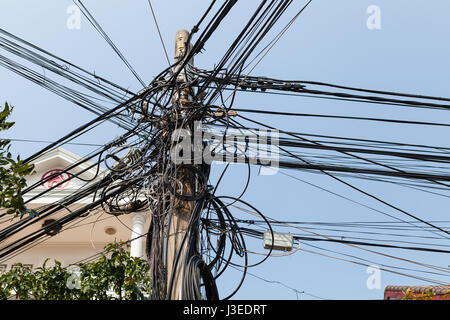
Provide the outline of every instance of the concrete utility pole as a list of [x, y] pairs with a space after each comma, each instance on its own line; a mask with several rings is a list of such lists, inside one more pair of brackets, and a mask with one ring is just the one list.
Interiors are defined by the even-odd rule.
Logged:
[[[186, 242], [181, 248], [182, 240], [188, 228], [190, 218], [194, 208], [195, 201], [180, 200], [178, 197], [172, 196], [176, 198], [171, 201], [174, 205], [173, 210], [173, 214], [170, 218], [170, 225], [169, 229], [167, 277], [168, 281], [167, 288], [169, 288], [169, 283], [175, 268], [175, 274], [172, 286], [172, 291], [169, 299], [173, 300], [177, 300], [181, 299], [181, 291], [183, 266], [182, 259], [186, 250]], [[188, 53], [191, 48], [191, 44], [187, 42], [189, 38], [189, 32], [185, 30], [180, 30], [176, 33], [175, 48], [175, 62], [179, 61]], [[195, 186], [195, 177], [192, 177], [190, 172], [182, 168], [176, 171], [178, 178], [183, 176], [182, 185], [182, 193], [186, 195], [190, 195], [194, 194]], [[172, 98], [173, 108], [184, 107], [190, 104], [192, 100], [189, 88], [178, 89]], [[188, 82], [188, 75], [185, 70], [181, 70], [177, 78], [177, 83], [180, 84]], [[174, 267], [174, 261], [180, 249], [182, 250], [178, 264]], [[193, 124], [187, 123], [183, 129], [188, 129], [193, 135]], [[175, 69], [176, 73], [184, 62], [179, 62], [181, 63]], [[188, 63], [193, 64], [193, 59]]]

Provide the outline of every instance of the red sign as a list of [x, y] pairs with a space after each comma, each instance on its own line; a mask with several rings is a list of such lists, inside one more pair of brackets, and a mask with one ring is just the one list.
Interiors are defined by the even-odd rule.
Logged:
[[51, 188], [56, 185], [59, 184], [56, 188], [64, 188], [68, 186], [70, 182], [71, 176], [70, 174], [63, 172], [63, 170], [59, 169], [52, 169], [54, 170], [47, 171], [41, 178], [41, 183], [42, 187], [47, 189]]

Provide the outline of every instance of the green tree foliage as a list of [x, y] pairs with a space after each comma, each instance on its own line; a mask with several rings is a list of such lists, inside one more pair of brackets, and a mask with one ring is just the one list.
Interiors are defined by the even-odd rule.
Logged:
[[47, 267], [48, 258], [42, 266], [33, 271], [20, 264], [0, 276], [0, 299], [5, 300], [15, 295], [17, 299], [26, 300], [144, 300], [150, 288], [149, 266], [145, 260], [135, 257], [131, 257], [129, 252], [123, 248], [122, 243], [113, 243], [106, 246], [104, 252], [98, 260], [78, 265], [75, 273], [73, 268], [63, 268], [60, 262], [56, 261], [54, 267]]
[[[10, 148], [10, 140], [0, 139], [0, 208], [6, 209], [7, 214], [13, 214], [22, 216], [27, 213], [34, 215], [36, 211], [27, 209], [21, 194], [22, 189], [26, 186], [26, 181], [24, 177], [32, 173], [35, 165], [23, 163], [19, 156], [14, 160], [9, 150]], [[2, 111], [0, 111], [0, 132], [10, 129], [15, 123], [6, 121], [14, 108], [5, 103], [5, 105]]]

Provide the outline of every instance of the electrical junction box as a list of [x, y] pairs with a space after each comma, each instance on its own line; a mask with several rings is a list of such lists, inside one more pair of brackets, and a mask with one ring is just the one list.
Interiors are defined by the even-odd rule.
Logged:
[[293, 248], [293, 237], [291, 233], [287, 233], [273, 232], [273, 247], [272, 244], [272, 234], [270, 230], [264, 231], [263, 245], [265, 249], [269, 249], [271, 248], [274, 250], [287, 251], [291, 251]]

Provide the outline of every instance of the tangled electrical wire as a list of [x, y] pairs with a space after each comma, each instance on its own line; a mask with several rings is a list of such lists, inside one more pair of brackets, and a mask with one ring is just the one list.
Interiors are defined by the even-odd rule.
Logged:
[[[214, 12], [216, 1], [211, 4], [185, 40], [185, 50], [176, 57], [176, 62], [164, 70], [147, 86], [82, 3], [77, 0], [77, 4], [89, 21], [119, 56], [144, 88], [135, 94], [124, 88], [76, 66], [0, 29], [0, 48], [73, 83], [88, 91], [74, 90], [0, 54], [0, 65], [28, 79], [97, 115], [95, 119], [71, 132], [25, 160], [31, 162], [41, 155], [80, 136], [106, 121], [111, 121], [126, 130], [124, 134], [63, 170], [72, 179], [80, 179], [86, 185], [75, 193], [38, 209], [38, 217], [27, 217], [0, 230], [0, 243], [64, 209], [68, 214], [0, 248], [0, 262], [46, 238], [55, 235], [55, 231], [98, 208], [115, 217], [140, 211], [149, 213], [150, 224], [144, 235], [152, 282], [151, 299], [230, 299], [238, 292], [244, 282], [248, 268], [260, 265], [272, 255], [274, 240], [273, 227], [288, 224], [271, 220], [243, 198], [250, 182], [251, 170], [249, 154], [262, 137], [257, 135], [249, 139], [241, 130], [253, 132], [258, 129], [239, 123], [234, 116], [267, 129], [275, 128], [242, 115], [241, 113], [261, 113], [273, 115], [338, 117], [327, 115], [290, 114], [266, 110], [235, 109], [234, 103], [237, 92], [307, 95], [330, 99], [369, 103], [448, 110], [450, 99], [362, 89], [309, 81], [291, 81], [265, 77], [256, 77], [243, 73], [257, 58], [265, 55], [287, 29], [311, 2], [302, 7], [281, 32], [261, 51], [254, 56], [255, 50], [291, 4], [293, 0], [261, 1], [248, 21], [213, 70], [197, 69], [192, 64], [193, 57], [204, 49], [208, 40], [238, 1], [227, 0]], [[449, 148], [317, 135], [279, 130], [281, 135], [278, 141], [281, 168], [313, 171], [325, 174], [356, 189], [338, 177], [352, 176], [364, 179], [404, 184], [410, 187], [448, 190], [450, 178], [446, 173], [450, 161]], [[210, 184], [210, 163], [200, 161], [193, 149], [179, 151], [187, 139], [196, 147], [194, 133], [199, 124], [202, 132], [215, 127], [215, 135], [222, 137], [220, 145], [204, 138], [200, 139], [200, 147], [219, 154], [227, 164], [215, 186]], [[296, 241], [329, 241], [352, 245], [375, 246], [449, 253], [442, 248], [422, 247], [407, 247], [400, 243], [393, 244], [364, 242], [359, 236], [344, 239], [318, 234], [305, 227], [295, 237]], [[233, 160], [248, 163], [248, 174], [244, 190], [236, 197], [216, 195], [218, 187]], [[220, 297], [216, 283], [229, 267], [242, 269], [242, 276], [233, 291]], [[272, 245], [264, 252], [254, 256], [246, 237], [261, 239], [265, 230], [271, 233]], [[410, 227], [427, 223], [426, 231], [440, 231], [448, 235], [448, 229], [420, 219], [401, 209], [390, 206], [416, 220]], [[229, 144], [225, 139], [232, 129], [242, 133], [234, 136], [246, 138], [242, 144]], [[35, 189], [41, 184], [56, 177], [56, 173], [24, 189], [23, 196]], [[26, 200], [32, 201], [55, 190], [64, 180]], [[86, 197], [92, 197], [92, 202], [76, 210], [68, 208]], [[366, 121], [379, 121], [412, 124], [401, 120], [357, 118]], [[210, 16], [212, 16], [192, 46], [188, 45]], [[257, 221], [244, 218], [249, 213], [258, 217]], [[100, 102], [114, 103], [115, 107], [109, 109]], [[91, 169], [95, 170], [94, 177], [83, 176]], [[410, 161], [425, 161], [428, 165], [416, 164]], [[100, 169], [101, 164], [109, 170], [104, 173]], [[248, 228], [249, 224], [258, 226], [258, 230]], [[324, 91], [323, 87], [332, 88], [337, 91]], [[263, 255], [257, 262], [251, 257]], [[225, 91], [232, 91], [228, 97], [224, 97]], [[180, 155], [185, 162], [175, 161]], [[448, 126], [448, 124], [422, 124]]]

